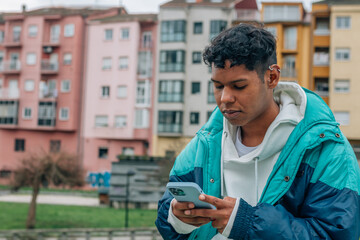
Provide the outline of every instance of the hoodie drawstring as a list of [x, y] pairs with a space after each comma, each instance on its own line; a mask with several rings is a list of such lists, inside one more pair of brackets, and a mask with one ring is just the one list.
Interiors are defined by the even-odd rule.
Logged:
[[225, 140], [227, 136], [228, 135], [226, 131], [224, 131], [224, 136], [222, 138], [221, 149], [222, 147], [221, 154], [221, 195], [222, 199], [224, 196], [224, 186], [223, 171], [224, 171], [223, 166], [224, 157], [223, 153], [224, 155], [224, 150], [223, 150], [224, 148]]
[[258, 196], [258, 162], [259, 158], [257, 157], [254, 158], [255, 164], [255, 196], [256, 202], [257, 204], [259, 199]]

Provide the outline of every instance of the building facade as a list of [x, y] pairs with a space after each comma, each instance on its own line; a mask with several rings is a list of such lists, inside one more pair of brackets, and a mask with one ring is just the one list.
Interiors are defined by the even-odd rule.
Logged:
[[82, 141], [83, 162], [86, 170], [93, 173], [97, 172], [110, 171], [112, 162], [117, 160], [117, 155], [151, 155], [152, 133], [152, 112], [155, 72], [155, 65], [157, 33], [157, 16], [153, 14], [147, 14], [135, 15], [127, 14], [94, 20], [88, 22], [87, 37], [85, 78]]
[[[241, 1], [223, 0], [174, 0], [160, 6], [159, 19], [158, 57], [157, 61], [158, 65], [156, 86], [155, 109], [153, 117], [154, 121], [153, 154], [161, 156], [177, 154], [205, 123], [216, 106], [215, 99], [213, 95], [213, 85], [210, 80], [211, 76], [211, 69], [202, 62], [202, 53], [205, 47], [209, 44], [211, 39], [225, 29], [230, 27], [234, 21], [241, 17], [248, 20], [255, 17], [254, 12], [236, 11], [235, 5]], [[252, 2], [256, 4], [244, 4], [251, 10], [257, 10], [256, 2], [248, 0], [242, 2]]]
[[85, 18], [93, 16], [104, 16], [117, 13], [119, 9], [111, 10], [77, 9], [55, 8], [44, 8], [38, 10], [4, 14], [2, 24], [0, 28], [0, 154], [0, 171], [6, 175], [18, 165], [18, 160], [28, 154], [43, 151], [57, 152], [64, 151], [75, 154], [79, 154], [80, 146], [79, 142], [80, 138], [79, 129], [81, 119], [82, 89], [85, 31]]

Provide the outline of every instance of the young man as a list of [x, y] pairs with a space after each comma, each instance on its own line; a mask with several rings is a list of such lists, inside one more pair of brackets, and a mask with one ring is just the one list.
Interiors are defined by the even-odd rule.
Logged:
[[294, 83], [279, 83], [280, 70], [276, 62], [276, 42], [273, 36], [265, 30], [248, 24], [241, 24], [223, 32], [212, 41], [211, 45], [206, 48], [203, 56], [205, 62], [212, 67], [212, 81], [214, 85], [214, 93], [218, 107], [207, 122], [178, 157], [170, 174], [170, 181], [197, 182], [207, 195], [201, 195], [198, 199], [215, 205], [216, 209], [195, 209], [193, 203], [176, 202], [167, 191], [159, 202], [156, 224], [164, 239], [333, 239], [359, 239], [360, 231], [360, 173], [356, 158], [350, 145], [346, 138], [341, 132], [330, 110], [320, 97]]

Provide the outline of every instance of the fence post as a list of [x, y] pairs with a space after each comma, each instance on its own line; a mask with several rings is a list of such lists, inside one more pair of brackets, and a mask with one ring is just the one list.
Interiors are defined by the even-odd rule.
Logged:
[[135, 231], [133, 229], [131, 232], [131, 240], [135, 240]]
[[114, 232], [110, 231], [108, 233], [108, 240], [112, 240], [113, 233]]
[[91, 236], [90, 232], [88, 231], [86, 231], [86, 240], [90, 240]]

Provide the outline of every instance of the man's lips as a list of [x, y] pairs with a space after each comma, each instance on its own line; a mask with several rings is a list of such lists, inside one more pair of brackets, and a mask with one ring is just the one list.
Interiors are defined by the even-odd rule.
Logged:
[[238, 110], [223, 110], [222, 112], [225, 117], [229, 119], [232, 119], [238, 117], [242, 111]]

